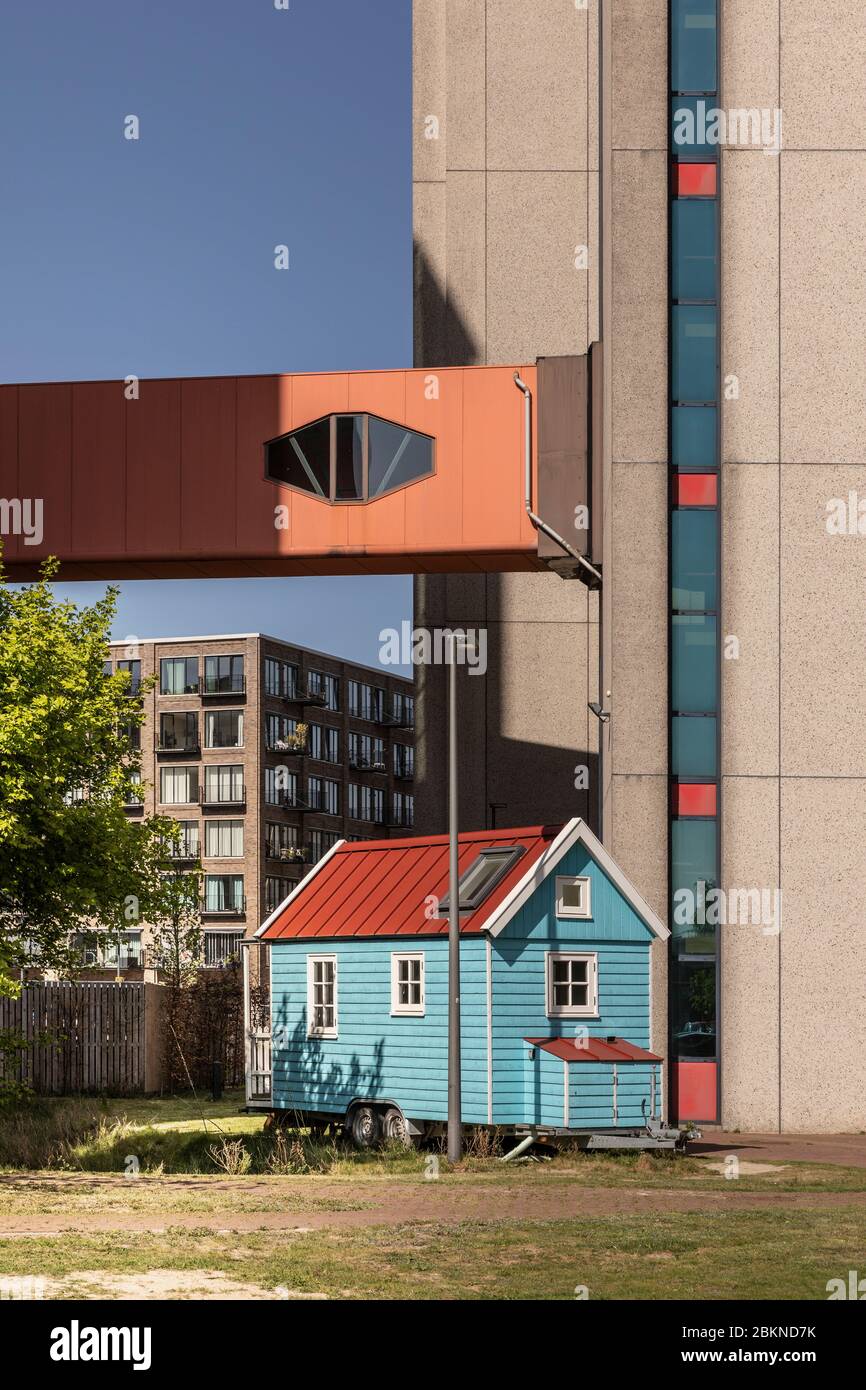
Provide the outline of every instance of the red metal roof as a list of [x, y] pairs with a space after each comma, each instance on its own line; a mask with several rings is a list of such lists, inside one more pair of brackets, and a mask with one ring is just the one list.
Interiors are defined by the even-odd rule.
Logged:
[[[442, 899], [448, 892], [448, 835], [343, 843], [312, 872], [260, 936], [266, 940], [302, 937], [435, 936], [447, 933], [448, 921], [428, 916], [431, 897]], [[483, 848], [523, 845], [525, 851], [498, 885], [474, 912], [461, 915], [461, 935], [477, 933], [485, 920], [550, 845], [562, 827], [536, 827], [469, 832], [459, 834], [459, 870], [462, 875]]]
[[533, 1046], [538, 1047], [565, 1061], [572, 1062], [629, 1062], [633, 1061], [650, 1062], [662, 1062], [662, 1058], [620, 1037], [601, 1038], [587, 1037], [582, 1039], [566, 1038], [525, 1038], [524, 1041]]

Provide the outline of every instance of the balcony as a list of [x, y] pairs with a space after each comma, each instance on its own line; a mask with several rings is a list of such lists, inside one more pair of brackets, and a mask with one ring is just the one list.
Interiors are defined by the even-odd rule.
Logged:
[[277, 791], [277, 798], [274, 803], [270, 803], [278, 806], [286, 810], [294, 810], [303, 812], [312, 809], [310, 803], [302, 796], [298, 793], [285, 790]]
[[204, 699], [221, 699], [246, 700], [246, 680], [244, 676], [236, 676], [234, 677], [202, 677], [199, 683], [199, 694]]
[[324, 691], [317, 691], [307, 688], [301, 689], [296, 687], [279, 697], [288, 703], [324, 707], [327, 701], [327, 697]]
[[199, 739], [184, 742], [172, 741], [164, 741], [160, 739], [156, 745], [156, 751], [158, 755], [175, 754], [198, 757], [202, 753]]
[[267, 859], [286, 865], [300, 865], [309, 863], [311, 859], [311, 850], [307, 847], [287, 847], [283, 848], [265, 843], [265, 852]]
[[200, 792], [200, 801], [203, 809], [246, 809], [246, 790], [244, 785], [227, 790], [214, 789], [210, 790], [206, 787]]
[[135, 798], [124, 803], [124, 809], [127, 814], [134, 815], [143, 815], [144, 811], [144, 801], [140, 798]]
[[349, 766], [350, 770], [358, 772], [370, 772], [383, 774], [387, 774], [387, 766], [384, 761], [376, 760], [372, 760], [361, 757], [354, 758], [350, 757], [349, 762]]
[[229, 904], [220, 906], [208, 905], [207, 900], [202, 900], [200, 908], [202, 917], [208, 919], [238, 920], [244, 918], [246, 911], [246, 897], [242, 895]]

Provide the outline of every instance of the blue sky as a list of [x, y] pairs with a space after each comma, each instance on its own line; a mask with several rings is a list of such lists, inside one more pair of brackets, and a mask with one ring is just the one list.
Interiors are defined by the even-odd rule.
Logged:
[[[4, 0], [0, 15], [0, 172], [4, 193], [0, 240], [0, 380], [23, 381], [332, 370], [411, 366], [411, 0], [290, 0], [290, 10], [275, 10], [273, 0], [150, 0], [143, 6], [108, 0]], [[379, 631], [411, 615], [411, 578], [124, 583], [115, 636], [262, 630], [373, 664], [377, 659]], [[62, 593], [84, 602], [103, 590], [90, 584], [58, 586]], [[290, 246], [291, 270], [274, 271], [274, 246]], [[140, 120], [140, 140], [124, 140], [124, 119], [133, 114]]]

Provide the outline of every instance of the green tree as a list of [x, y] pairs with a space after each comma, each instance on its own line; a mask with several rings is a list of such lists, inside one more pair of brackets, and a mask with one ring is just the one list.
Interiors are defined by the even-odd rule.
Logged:
[[174, 822], [161, 817], [131, 818], [123, 806], [139, 794], [140, 756], [131, 744], [130, 731], [143, 722], [143, 702], [131, 694], [129, 673], [104, 673], [117, 594], [114, 588], [90, 608], [56, 600], [50, 584], [58, 565], [53, 559], [44, 565], [37, 583], [13, 589], [0, 566], [0, 992], [16, 992], [15, 971], [35, 955], [42, 967], [69, 973], [73, 963], [70, 936], [99, 929], [128, 930], [132, 921], [150, 916], [166, 865], [166, 837], [173, 834]]

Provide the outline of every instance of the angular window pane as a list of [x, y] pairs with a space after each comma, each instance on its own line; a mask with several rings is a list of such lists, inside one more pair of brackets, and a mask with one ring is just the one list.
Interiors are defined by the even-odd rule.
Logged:
[[718, 583], [717, 578], [717, 563], [718, 512], [714, 511], [679, 509], [672, 512], [672, 604], [674, 609], [712, 611], [717, 608]]
[[718, 247], [717, 224], [717, 205], [714, 201], [677, 200], [672, 203], [672, 292], [675, 300], [715, 300], [717, 296], [717, 263]]
[[718, 311], [715, 307], [692, 306], [674, 306], [673, 311], [673, 395], [675, 401], [704, 401], [713, 402], [717, 399], [718, 381], [717, 354], [717, 327]]
[[672, 618], [672, 697], [674, 712], [715, 713], [717, 698], [717, 621], [715, 617], [677, 615]]
[[330, 418], [325, 418], [290, 434], [271, 441], [266, 446], [266, 474], [271, 479], [314, 494], [325, 499], [330, 499]]
[[433, 473], [433, 441], [428, 437], [380, 419], [369, 416], [369, 465], [368, 494], [371, 498]]
[[715, 92], [717, 87], [717, 33], [716, 0], [671, 0], [671, 87], [676, 92]]
[[715, 406], [703, 407], [674, 407], [672, 411], [672, 462], [676, 467], [706, 470], [716, 468], [718, 461], [717, 430], [717, 411]]
[[680, 716], [672, 718], [672, 770], [675, 776], [714, 779], [717, 774], [717, 724], [715, 716], [701, 717]]
[[335, 500], [363, 500], [363, 436], [364, 416], [336, 416], [336, 467]]

